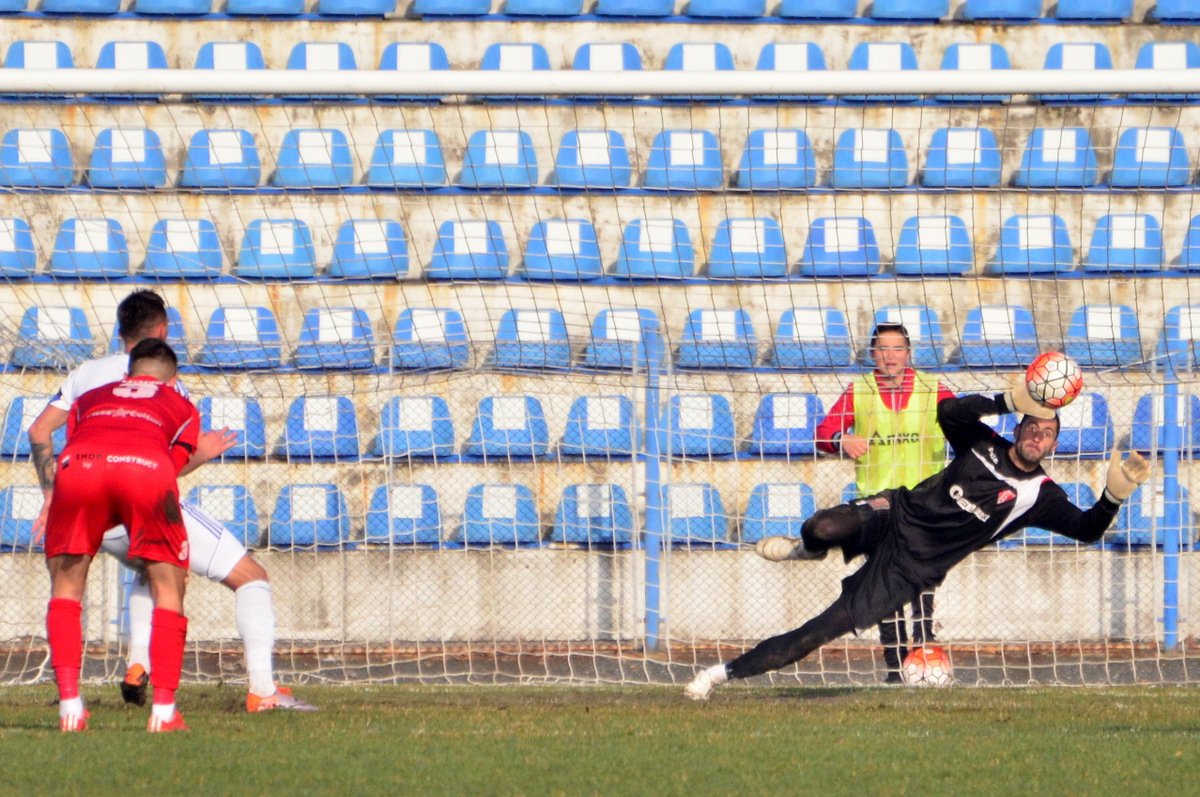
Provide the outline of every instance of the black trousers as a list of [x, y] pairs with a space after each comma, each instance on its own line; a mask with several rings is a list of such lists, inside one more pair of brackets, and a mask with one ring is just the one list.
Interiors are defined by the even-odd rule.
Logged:
[[[904, 609], [879, 623], [879, 634], [889, 681], [898, 681], [901, 664], [908, 654], [909, 637]], [[936, 640], [933, 629], [934, 591], [921, 592], [920, 599], [912, 604], [912, 624], [911, 641], [914, 647]]]

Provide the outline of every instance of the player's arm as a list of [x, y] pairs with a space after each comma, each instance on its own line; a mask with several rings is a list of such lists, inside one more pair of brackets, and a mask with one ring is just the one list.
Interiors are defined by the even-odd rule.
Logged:
[[841, 438], [853, 427], [854, 418], [853, 382], [846, 388], [815, 429], [816, 447], [824, 453], [836, 454], [841, 451]]
[[1048, 480], [1043, 486], [1033, 510], [1022, 521], [1022, 526], [1034, 526], [1047, 529], [1084, 543], [1093, 543], [1099, 541], [1118, 514], [1121, 502], [1114, 500], [1106, 490], [1094, 505], [1085, 511], [1072, 503], [1060, 486]]
[[56, 465], [52, 440], [53, 434], [67, 423], [69, 412], [51, 403], [39, 414], [28, 430], [32, 462], [39, 484], [47, 501], [52, 494], [56, 472]]
[[964, 452], [977, 443], [995, 438], [997, 436], [993, 429], [982, 422], [981, 418], [986, 415], [1002, 414], [1008, 411], [1002, 395], [991, 397], [974, 394], [939, 401], [937, 408], [937, 420], [947, 440], [956, 454]]

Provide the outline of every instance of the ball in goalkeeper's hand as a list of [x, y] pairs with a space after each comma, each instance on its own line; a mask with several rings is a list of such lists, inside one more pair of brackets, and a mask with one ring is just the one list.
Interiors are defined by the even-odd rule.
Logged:
[[1032, 398], [1043, 406], [1054, 409], [1059, 409], [1071, 403], [1083, 390], [1083, 377], [1081, 369], [1074, 360], [1060, 352], [1051, 351], [1042, 353], [1028, 366], [1025, 376], [1026, 385]]

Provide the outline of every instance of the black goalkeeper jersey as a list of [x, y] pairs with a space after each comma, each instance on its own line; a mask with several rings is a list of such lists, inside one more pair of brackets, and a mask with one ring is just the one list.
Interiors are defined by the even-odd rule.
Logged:
[[896, 563], [915, 584], [936, 584], [956, 564], [978, 549], [1030, 525], [1045, 528], [1086, 543], [1098, 541], [1118, 513], [1119, 505], [1104, 496], [1086, 512], [1075, 506], [1040, 466], [1030, 473], [1021, 470], [1010, 460], [1009, 449], [1014, 445], [979, 420], [985, 415], [1009, 412], [1002, 395], [991, 398], [978, 394], [942, 401], [938, 406], [938, 421], [955, 454], [948, 467], [912, 488], [897, 488], [892, 497], [892, 519], [900, 547], [908, 553]]

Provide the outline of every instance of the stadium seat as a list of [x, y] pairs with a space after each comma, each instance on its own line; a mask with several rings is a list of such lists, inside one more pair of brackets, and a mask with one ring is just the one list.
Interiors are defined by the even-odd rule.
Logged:
[[[1135, 404], [1130, 437], [1130, 448], [1140, 452], [1161, 454], [1167, 444], [1165, 418], [1166, 401], [1160, 389], [1153, 393], [1140, 396]], [[1200, 453], [1200, 397], [1192, 393], [1179, 392], [1175, 415], [1181, 453], [1185, 456]]]
[[707, 483], [675, 483], [662, 486], [662, 504], [666, 511], [667, 523], [667, 537], [672, 545], [683, 547], [712, 547], [728, 541], [728, 522], [720, 495], [712, 485]]
[[[973, 72], [1011, 69], [1011, 63], [1007, 52], [1002, 45], [995, 43], [973, 43], [969, 44], [953, 43], [946, 48], [940, 67], [944, 71], [954, 71]], [[999, 94], [941, 94], [935, 96], [936, 101], [960, 103], [961, 102], [978, 103], [1003, 102], [1008, 99], [1009, 95]]]
[[1189, 271], [1200, 269], [1200, 215], [1191, 218], [1184, 240], [1178, 265], [1179, 268]]
[[1114, 427], [1107, 401], [1103, 394], [1083, 392], [1073, 402], [1058, 410], [1060, 429], [1055, 453], [1056, 457], [1075, 457], [1090, 458], [1106, 456], [1117, 442]]
[[400, 311], [394, 330], [392, 344], [392, 366], [401, 369], [443, 369], [463, 367], [469, 363], [470, 352], [464, 319], [458, 310], [442, 308], [411, 308]]
[[736, 187], [754, 190], [794, 189], [815, 187], [819, 179], [814, 152], [807, 133], [801, 129], [756, 129], [749, 134], [735, 181]]
[[537, 546], [541, 540], [541, 527], [534, 496], [528, 487], [522, 484], [477, 484], [470, 488], [465, 501], [462, 526], [454, 539], [468, 547], [505, 546]]
[[554, 309], [509, 309], [502, 315], [497, 333], [492, 365], [499, 368], [570, 369], [571, 350], [565, 320], [561, 311]]
[[256, 547], [260, 541], [260, 533], [258, 513], [252, 496], [244, 484], [226, 484], [222, 485], [197, 485], [187, 492], [185, 500], [219, 522], [233, 533], [234, 537], [247, 547]]
[[[384, 71], [414, 72], [443, 71], [450, 69], [449, 59], [443, 46], [435, 42], [392, 42], [385, 47], [380, 57], [379, 70]], [[418, 99], [434, 99], [427, 96], [419, 96]]]
[[17, 339], [9, 361], [12, 366], [22, 368], [44, 368], [66, 370], [74, 367], [93, 355], [93, 337], [86, 317], [82, 308], [69, 306], [31, 306], [24, 309], [17, 332]]
[[600, 16], [643, 17], [658, 17], [669, 16], [674, 12], [675, 0], [652, 0], [639, 2], [639, 0], [597, 0], [594, 10], [595, 14]]
[[447, 175], [444, 159], [440, 144], [434, 131], [425, 129], [382, 130], [374, 148], [366, 177], [367, 185], [378, 188], [413, 187], [438, 187], [447, 184]]
[[543, 71], [552, 69], [547, 50], [542, 44], [534, 42], [521, 42], [519, 43], [494, 43], [486, 46], [481, 59], [479, 69], [483, 71], [507, 71], [518, 72]]
[[691, 190], [714, 189], [722, 187], [723, 181], [721, 154], [716, 135], [709, 130], [661, 130], [653, 139], [643, 183], [645, 188], [673, 190]]
[[365, 519], [364, 542], [381, 545], [414, 545], [435, 546], [440, 544], [442, 533], [442, 520], [438, 496], [434, 488], [426, 484], [382, 484], [373, 491]]
[[817, 395], [809, 393], [767, 393], [761, 400], [756, 411], [749, 439], [749, 453], [756, 455], [811, 456], [815, 454], [816, 425], [824, 414], [822, 402]]
[[607, 483], [597, 484], [569, 484], [564, 490], [557, 508], [550, 540], [559, 544], [609, 547], [614, 546], [628, 547], [634, 543], [634, 512], [624, 490], [620, 485]]
[[847, 129], [840, 134], [835, 146], [831, 182], [833, 188], [898, 188], [908, 185], [908, 160], [899, 133], [892, 129]]
[[656, 218], [652, 219], [636, 219], [626, 226], [613, 277], [629, 279], [681, 279], [693, 276], [695, 256], [688, 229], [682, 220], [675, 218]]
[[146, 278], [167, 280], [186, 279], [212, 279], [220, 276], [222, 267], [222, 252], [216, 229], [212, 222], [206, 219], [191, 219], [176, 218], [158, 220], [152, 228], [147, 247], [146, 256], [141, 273]]
[[432, 258], [424, 273], [426, 279], [460, 279], [469, 280], [502, 279], [506, 276], [509, 264], [506, 244], [498, 222], [486, 220], [445, 221], [438, 227], [438, 236], [433, 249]]
[[[1164, 480], [1160, 474], [1139, 486], [1121, 508], [1121, 513], [1116, 524], [1118, 530], [1104, 539], [1110, 547], [1143, 546], [1162, 547], [1166, 545], [1168, 534], [1177, 530], [1181, 550], [1191, 550], [1195, 535], [1189, 493], [1186, 487], [1179, 486], [1175, 505], [1169, 513]], [[1173, 530], [1167, 525], [1178, 523]]]
[[277, 321], [269, 308], [261, 306], [220, 306], [214, 310], [206, 328], [206, 338], [196, 358], [196, 364], [203, 367], [223, 369], [250, 369], [279, 368], [282, 363], [282, 343]]
[[639, 71], [643, 69], [642, 57], [636, 46], [629, 42], [590, 42], [582, 45], [576, 50], [572, 63], [572, 70], [607, 72]]
[[246, 227], [236, 267], [236, 276], [246, 278], [277, 279], [302, 279], [315, 277], [315, 257], [311, 232], [307, 224], [297, 219], [254, 219]]
[[766, 0], [689, 0], [686, 6], [686, 14], [691, 17], [704, 18], [756, 18], [764, 16], [766, 11]]
[[[903, 324], [909, 333], [912, 352], [912, 365], [917, 368], [935, 368], [944, 364], [946, 360], [940, 322], [935, 311], [930, 307], [923, 305], [896, 305], [881, 308], [876, 311], [871, 327], [873, 329], [882, 323]], [[863, 364], [869, 364], [870, 353], [864, 348], [863, 355]]]
[[559, 446], [559, 455], [592, 458], [628, 457], [635, 452], [637, 445], [637, 435], [634, 428], [634, 407], [630, 398], [623, 395], [588, 395], [575, 398], [570, 407], [563, 436]]
[[[824, 55], [819, 45], [813, 42], [771, 42], [764, 45], [760, 53], [755, 67], [756, 71], [792, 72], [823, 71], [827, 69]], [[768, 101], [810, 101], [824, 99], [819, 95], [796, 95], [764, 94], [757, 95], [757, 99]]]
[[[672, 45], [668, 51], [663, 66], [664, 71], [680, 71], [698, 73], [717, 71], [731, 71], [735, 69], [732, 52], [726, 44], [719, 42], [683, 42]], [[711, 95], [683, 96], [668, 95], [662, 99], [685, 101], [712, 101], [720, 98]]]
[[480, 400], [469, 437], [464, 446], [464, 454], [477, 457], [506, 459], [542, 456], [547, 453], [549, 445], [548, 429], [541, 402], [531, 395], [502, 395], [485, 397]]
[[31, 228], [23, 218], [0, 218], [0, 277], [7, 279], [20, 279], [34, 276], [37, 263], [37, 253], [34, 246]]
[[[1023, 545], [1053, 545], [1074, 546], [1083, 544], [1071, 538], [1037, 527], [1032, 526], [1004, 539], [1001, 543], [1002, 547], [1013, 547]], [[1071, 502], [1077, 506], [1085, 508], [1094, 505], [1097, 499], [1093, 490], [1090, 485], [1079, 482], [1065, 482], [1059, 484]]]
[[223, 460], [263, 458], [266, 454], [266, 441], [264, 415], [258, 400], [251, 396], [218, 395], [201, 398], [196, 405], [200, 415], [202, 431], [228, 429], [237, 435], [236, 444], [222, 455]]
[[282, 438], [274, 453], [291, 461], [327, 459], [342, 461], [358, 459], [360, 449], [358, 424], [353, 402], [347, 395], [335, 396], [301, 396], [292, 401], [287, 411]]
[[1021, 369], [1038, 356], [1040, 348], [1031, 310], [1019, 305], [985, 305], [971, 308], [967, 313], [961, 340], [963, 366], [997, 369]]
[[461, 187], [476, 188], [507, 188], [514, 189], [534, 187], [538, 181], [538, 163], [531, 136], [526, 131], [513, 129], [509, 130], [480, 130], [471, 134], [465, 151], [462, 171], [457, 182]]
[[885, 20], [893, 20], [899, 23], [924, 22], [936, 21], [949, 14], [949, 0], [875, 0], [871, 5], [870, 18]]
[[478, 16], [488, 14], [491, 6], [491, 0], [415, 0], [411, 7], [411, 12], [418, 16]]
[[348, 43], [335, 42], [299, 42], [292, 47], [286, 63], [286, 69], [300, 71], [350, 71], [358, 69], [353, 50]]
[[1002, 157], [994, 134], [989, 128], [938, 128], [933, 134], [927, 153], [925, 165], [921, 175], [921, 185], [932, 188], [968, 188], [999, 187], [1001, 183], [1002, 167]]
[[353, 181], [353, 159], [345, 133], [340, 130], [324, 129], [291, 129], [285, 133], [280, 148], [275, 172], [272, 178], [272, 185], [283, 188], [328, 188], [349, 186]]
[[1062, 20], [1101, 21], [1115, 22], [1129, 21], [1133, 14], [1134, 0], [1058, 0], [1056, 7], [1055, 18]]
[[705, 393], [673, 395], [662, 411], [658, 433], [663, 436], [659, 446], [661, 453], [671, 456], [706, 457], [734, 455], [737, 438], [733, 415], [728, 400], [724, 396]]
[[342, 279], [401, 279], [408, 276], [409, 268], [408, 240], [399, 221], [375, 219], [350, 219], [341, 224], [334, 245], [333, 254], [328, 273], [328, 277]]
[[281, 489], [271, 516], [268, 537], [269, 547], [282, 549], [295, 548], [317, 549], [347, 547], [351, 540], [351, 520], [345, 499], [338, 487], [330, 483], [285, 484]]
[[105, 218], [68, 218], [63, 221], [57, 233], [50, 261], [49, 274], [56, 278], [89, 279], [110, 279], [127, 277], [129, 272], [129, 253], [123, 229], [117, 220]]
[[365, 310], [355, 307], [313, 307], [305, 312], [298, 342], [294, 352], [294, 366], [301, 369], [324, 369], [331, 370], [372, 368], [375, 364], [375, 347], [373, 331]]
[[848, 323], [844, 311], [836, 308], [808, 307], [797, 307], [783, 311], [774, 340], [773, 362], [776, 367], [791, 369], [840, 369], [849, 367], [853, 360], [852, 346]]
[[770, 217], [726, 219], [718, 225], [708, 262], [708, 274], [710, 278], [752, 279], [772, 277], [786, 277], [788, 269], [788, 264], [782, 229], [776, 219]]
[[440, 396], [392, 396], [380, 412], [380, 430], [372, 450], [372, 455], [393, 458], [426, 458], [441, 459], [452, 457], [455, 452], [454, 426], [446, 400]]
[[1018, 170], [1013, 179], [1014, 185], [1022, 187], [1087, 187], [1098, 184], [1096, 154], [1092, 147], [1088, 130], [1082, 127], [1054, 128], [1037, 127], [1031, 132]]
[[564, 134], [555, 159], [554, 181], [558, 186], [567, 188], [608, 189], [629, 187], [632, 177], [632, 171], [629, 154], [623, 137], [618, 131], [602, 130], [571, 130]]
[[590, 220], [579, 218], [567, 219], [552, 219], [536, 223], [531, 231], [523, 261], [523, 275], [530, 280], [556, 280], [571, 281], [597, 279], [603, 275], [603, 264], [594, 226]]
[[1115, 187], [1163, 187], [1184, 186], [1190, 182], [1191, 168], [1184, 139], [1178, 129], [1171, 127], [1147, 127], [1143, 128], [1127, 128], [1121, 132], [1114, 155], [1114, 165], [1109, 183]]
[[201, 130], [193, 134], [189, 144], [179, 186], [186, 188], [250, 188], [259, 185], [261, 165], [253, 137], [248, 131], [240, 129]]
[[1152, 14], [1157, 20], [1165, 22], [1177, 22], [1200, 21], [1200, 8], [1191, 0], [1157, 0]]
[[707, 368], [726, 369], [751, 368], [756, 364], [758, 351], [757, 341], [749, 313], [741, 308], [716, 310], [695, 310], [690, 313], [684, 328], [676, 362], [677, 366], [683, 368]]
[[75, 67], [70, 48], [62, 41], [57, 40], [37, 41], [25, 41], [17, 40], [9, 45], [4, 62], [4, 69], [35, 69], [39, 70], [68, 69]]
[[96, 69], [131, 70], [144, 70], [167, 69], [168, 65], [165, 51], [158, 41], [107, 41], [101, 45], [96, 62]]
[[880, 266], [880, 257], [873, 227], [865, 218], [848, 216], [819, 217], [812, 222], [797, 272], [801, 276], [826, 277], [863, 277], [877, 274]]
[[957, 216], [915, 216], [906, 220], [901, 229], [895, 253], [894, 268], [897, 276], [937, 276], [962, 275], [971, 271], [974, 265], [974, 254], [966, 224]]
[[816, 512], [815, 497], [811, 486], [801, 483], [766, 483], [755, 485], [752, 490], [742, 519], [740, 536], [742, 544], [753, 544], [766, 537], [779, 535], [799, 539], [802, 524]]
[[0, 186], [11, 187], [61, 188], [70, 186], [75, 182], [74, 165], [69, 143], [63, 131], [56, 129], [9, 129], [0, 140]]
[[35, 545], [33, 539], [33, 527], [43, 505], [44, 498], [41, 488], [35, 485], [20, 485], [0, 488], [0, 552], [11, 553], [15, 552], [40, 551], [42, 547], [40, 543]]
[[395, 12], [398, 0], [318, 0], [315, 11], [319, 14], [329, 16], [351, 16], [355, 17], [370, 16], [384, 17]]
[[1157, 218], [1149, 214], [1110, 214], [1101, 217], [1094, 230], [1089, 250], [1083, 265], [1084, 272], [1098, 272], [1140, 270], [1160, 270], [1165, 261], [1161, 227]]
[[95, 188], [136, 189], [165, 187], [167, 180], [164, 153], [157, 133], [148, 129], [133, 129], [111, 128], [100, 131], [96, 139], [88, 169], [87, 182]]
[[583, 13], [583, 0], [507, 0], [504, 7], [505, 13], [514, 16], [531, 16], [564, 17], [577, 16]]
[[599, 310], [593, 322], [590, 341], [584, 353], [583, 362], [584, 367], [630, 369], [646, 370], [649, 363], [647, 348], [662, 345], [655, 340], [659, 334], [659, 321], [653, 310], [629, 308]]
[[1001, 229], [1000, 244], [995, 257], [989, 267], [992, 272], [1005, 274], [1027, 274], [1065, 272], [1074, 269], [1074, 259], [1072, 248], [1065, 222], [1058, 215], [1014, 215], [1005, 220]]
[[[1134, 68], [1155, 70], [1200, 69], [1200, 44], [1189, 41], [1169, 41], [1167, 42], [1148, 42], [1139, 47]], [[1192, 102], [1200, 100], [1200, 93], [1178, 94], [1149, 94], [1136, 92], [1128, 95], [1129, 101]], [[1200, 9], [1197, 8], [1196, 19], [1200, 21]], [[1162, 9], [1164, 3], [1160, 2], [1157, 8]], [[1184, 0], [1190, 4], [1192, 0]]]
[[[30, 445], [28, 437], [28, 428], [46, 407], [51, 398], [50, 396], [38, 396], [18, 395], [12, 398], [3, 415], [3, 424], [0, 430], [0, 457], [4, 460], [25, 459], [30, 456]], [[53, 433], [52, 440], [52, 449], [55, 454], [62, 451], [66, 438], [66, 427], [62, 426]]]
[[39, 8], [45, 14], [100, 15], [109, 15], [117, 13], [120, 9], [120, 0], [43, 0]]
[[[1051, 45], [1047, 51], [1043, 69], [1048, 70], [1081, 71], [1111, 70], [1113, 66], [1110, 52], [1105, 44], [1098, 42], [1077, 42], [1063, 43], [1059, 42]], [[1046, 103], [1072, 103], [1098, 101], [1106, 95], [1088, 94], [1053, 94], [1051, 95], [1040, 95], [1039, 99]]]
[[266, 68], [261, 49], [256, 43], [245, 41], [222, 41], [220, 42], [204, 42], [197, 53], [194, 68], [200, 70], [235, 71], [261, 70]]
[[1143, 360], [1138, 319], [1132, 308], [1126, 305], [1088, 304], [1076, 309], [1072, 314], [1064, 340], [1065, 352], [1085, 368], [1131, 367]]
[[305, 0], [228, 0], [225, 11], [230, 15], [265, 16], [296, 16], [304, 13], [305, 7]]
[[[890, 42], [864, 41], [855, 45], [850, 57], [848, 67], [852, 71], [889, 72], [915, 70], [919, 69], [915, 51], [912, 45], [906, 42]], [[915, 95], [844, 95], [842, 99], [848, 101], [880, 103], [881, 102], [893, 103], [914, 102], [919, 98]]]
[[1200, 360], [1200, 305], [1181, 305], [1170, 308], [1166, 313], [1163, 320], [1163, 333], [1156, 347], [1156, 358], [1169, 357], [1177, 368], [1185, 368]]

